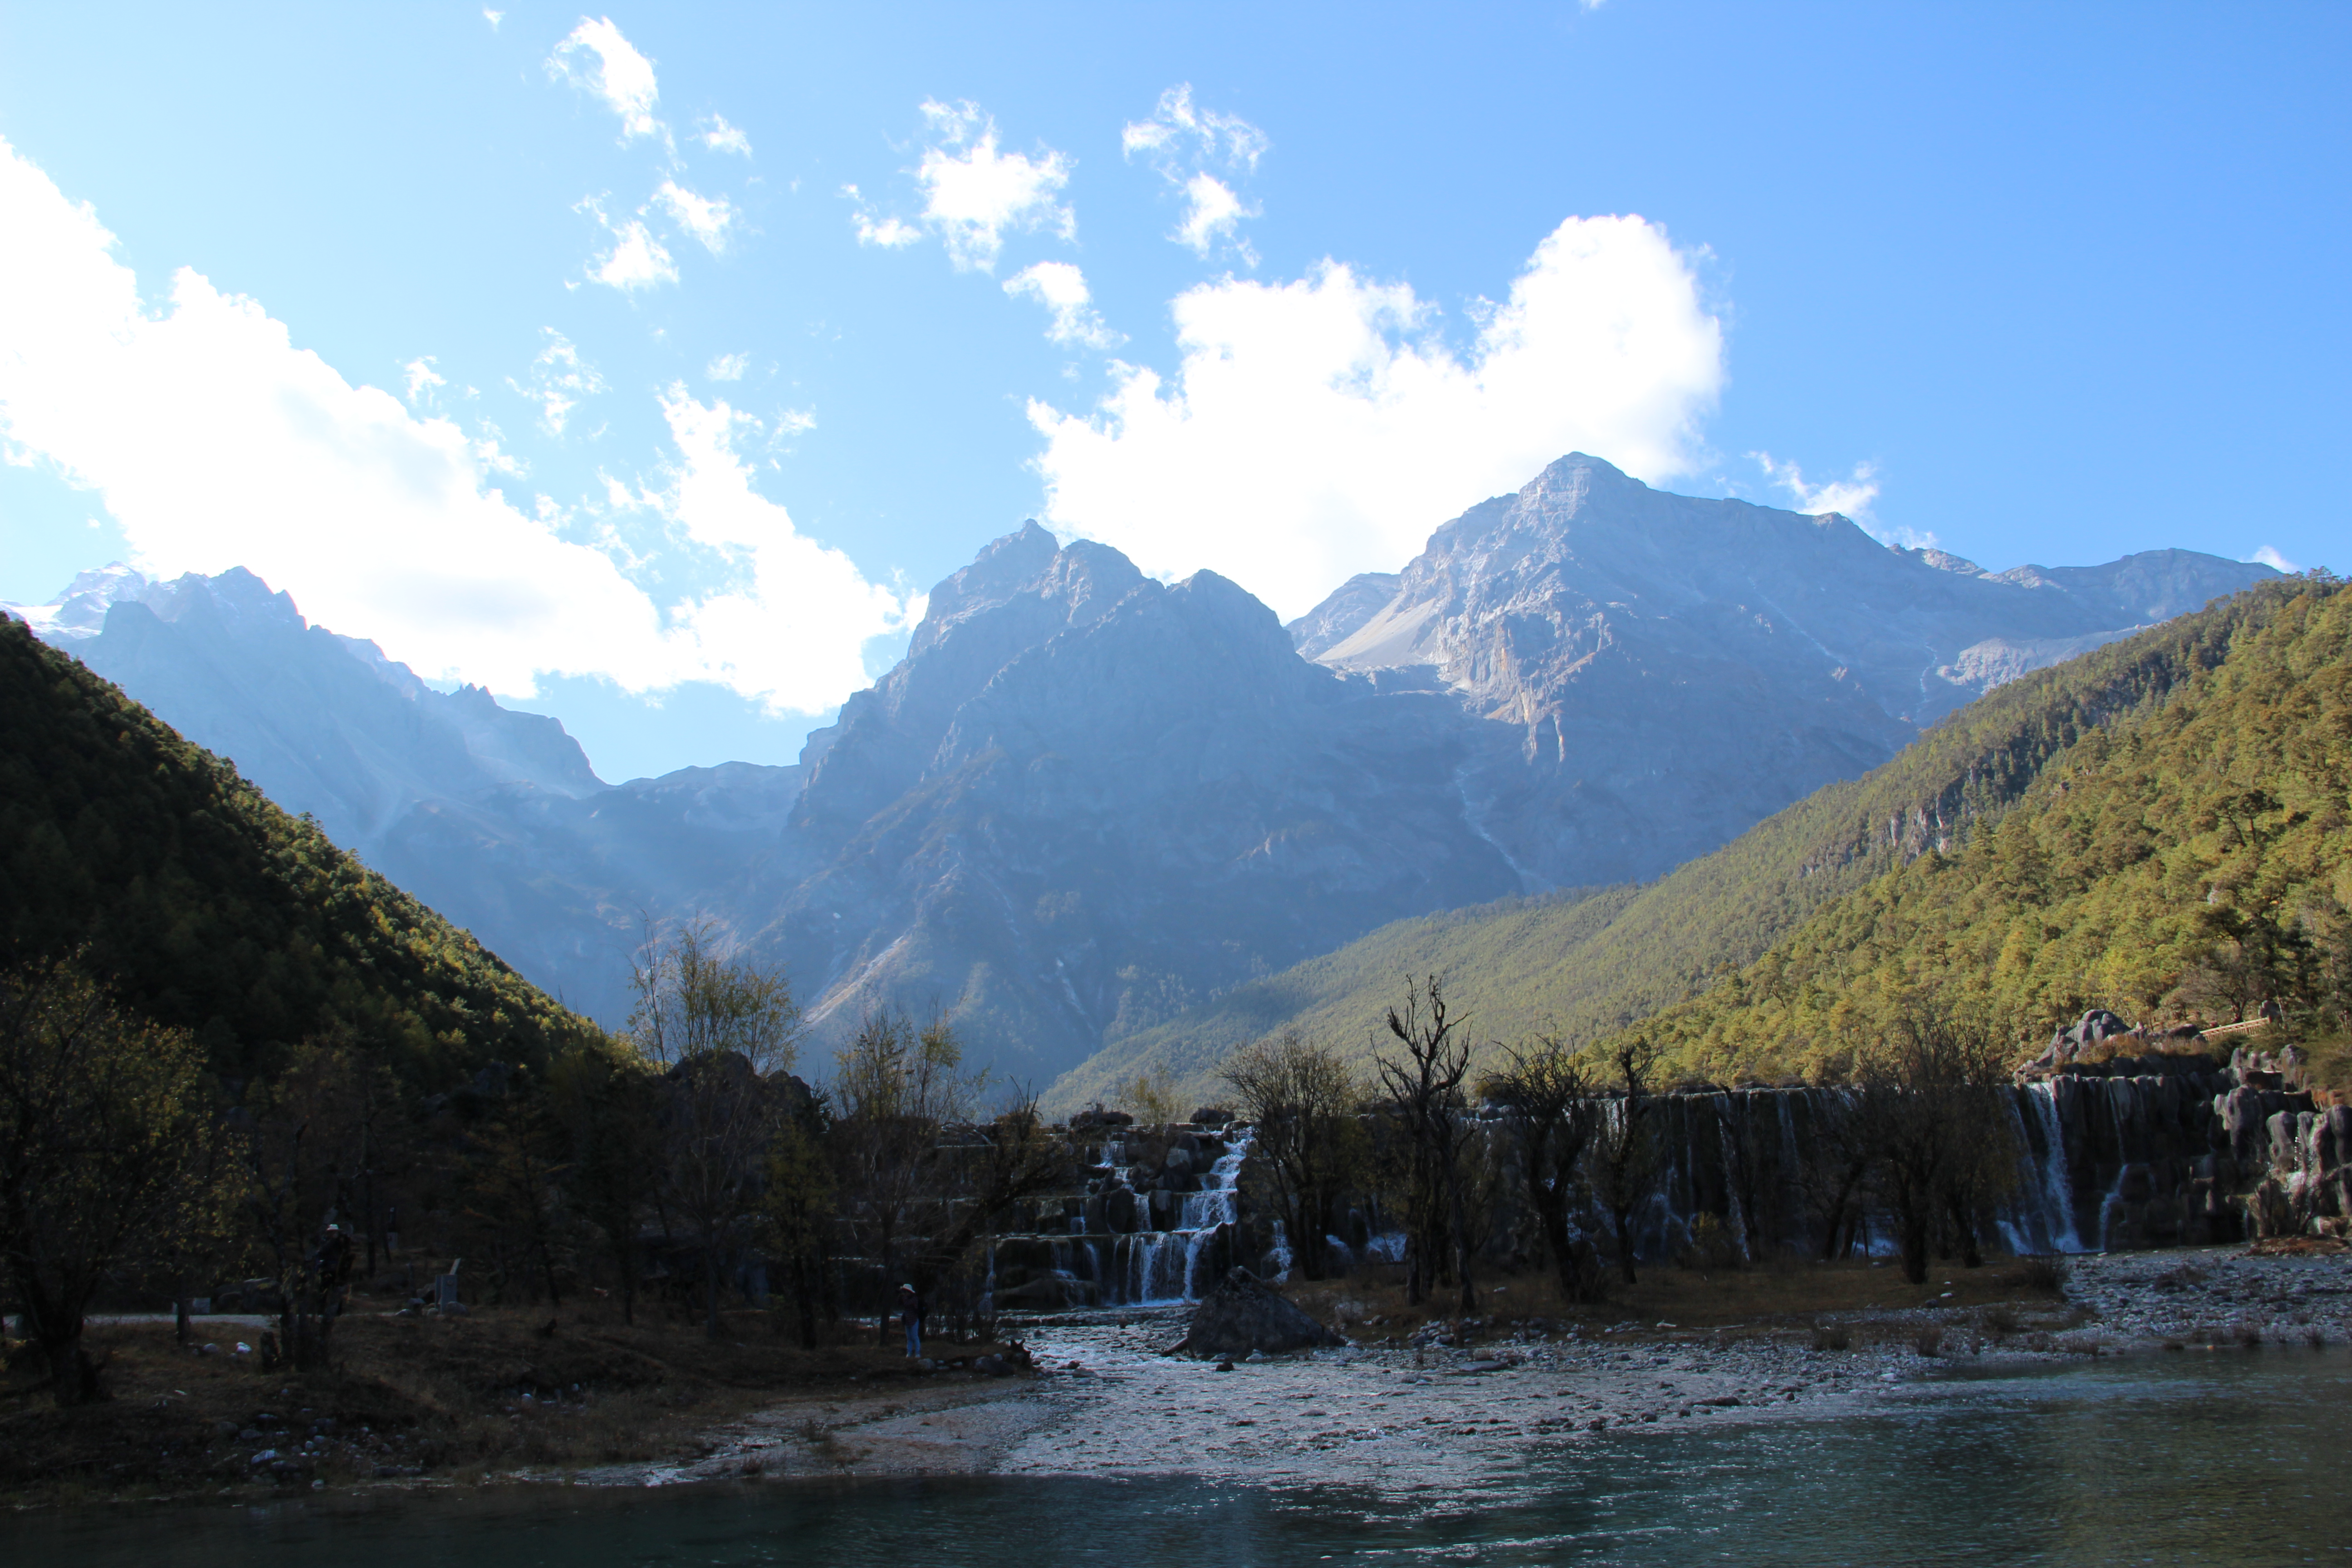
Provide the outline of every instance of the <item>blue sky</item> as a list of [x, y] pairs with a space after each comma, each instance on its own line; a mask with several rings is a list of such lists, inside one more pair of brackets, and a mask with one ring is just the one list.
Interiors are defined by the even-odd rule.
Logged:
[[1933, 542], [1989, 565], [2084, 563], [2160, 544], [2346, 567], [2347, 94], [2352, 15], [2340, 6], [1768, 6], [1612, 0], [1600, 6], [543, 7], [416, 5], [264, 9], [0, 4], [0, 600], [46, 600], [76, 571], [129, 555], [167, 573], [248, 564], [337, 631], [375, 638], [431, 678], [478, 679], [568, 721], [607, 778], [735, 757], [783, 762], [847, 690], [895, 657], [925, 589], [1025, 517], [1109, 540], [1163, 574], [1213, 566], [1294, 616], [1350, 571], [1399, 567], [1433, 525], [1578, 445], [1673, 489], [1850, 511], [1885, 538]]

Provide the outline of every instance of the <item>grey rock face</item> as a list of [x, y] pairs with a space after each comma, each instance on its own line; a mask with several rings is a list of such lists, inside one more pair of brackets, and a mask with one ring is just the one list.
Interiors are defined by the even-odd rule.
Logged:
[[1042, 1087], [1110, 1041], [1398, 919], [1531, 890], [1649, 878], [1715, 847], [1822, 784], [1859, 774], [1981, 689], [2266, 576], [2269, 569], [2161, 550], [2098, 567], [1986, 572], [1956, 555], [1884, 549], [1845, 520], [1655, 492], [1599, 460], [1575, 455], [1440, 528], [1403, 572], [1359, 575], [1286, 631], [1260, 602], [1213, 573], [1161, 584], [1102, 544], [1059, 544], [1034, 523], [995, 542], [935, 590], [904, 660], [812, 736], [795, 768], [731, 764], [606, 786], [557, 721], [503, 710], [483, 690], [436, 691], [371, 646], [306, 625], [290, 600], [243, 572], [153, 584], [124, 567], [83, 575], [55, 603], [17, 612], [199, 743], [226, 755], [284, 807], [315, 813], [330, 833], [575, 1006], [617, 1025], [638, 915], [708, 914], [753, 953], [782, 962], [817, 1028], [816, 1058], [872, 1007], [950, 1011], [973, 1055]]
[[1657, 492], [1599, 459], [1575, 454], [1554, 464], [1517, 495], [1488, 500], [1437, 530], [1385, 605], [1365, 616], [1360, 577], [1293, 627], [1319, 661], [1398, 689], [1417, 685], [1452, 693], [1486, 736], [1464, 779], [1466, 809], [1533, 888], [1653, 877], [1721, 843], [1812, 789], [1876, 765], [1924, 727], [1997, 684], [2272, 575], [2269, 568], [2177, 551], [2151, 552], [2097, 568], [2024, 568], [1995, 577], [1956, 555], [1885, 549], [1847, 520]]
[[1196, 1308], [1186, 1338], [1174, 1349], [1198, 1356], [1244, 1356], [1254, 1352], [1274, 1354], [1320, 1347], [1345, 1345], [1345, 1341], [1245, 1269], [1236, 1266]]
[[1303, 656], [1315, 659], [1352, 635], [1395, 597], [1401, 582], [1397, 574], [1373, 573], [1353, 576], [1307, 616], [1293, 622], [1287, 626], [1295, 646]]
[[1172, 586], [1145, 579], [1117, 552], [1024, 529], [940, 587], [905, 660], [810, 744], [810, 774], [772, 883], [775, 916], [756, 940], [793, 973], [820, 1031], [839, 1031], [877, 1005], [945, 1006], [965, 1023], [974, 1047], [1019, 1076], [1048, 1079], [1093, 1051], [1108, 1030], [1156, 1020], [1212, 990], [1328, 949], [1367, 923], [1494, 897], [1517, 879], [1463, 816], [1454, 779], [1469, 749], [1459, 706], [1439, 696], [1395, 697], [1298, 658], [1270, 610], [1228, 581], [1206, 572]]

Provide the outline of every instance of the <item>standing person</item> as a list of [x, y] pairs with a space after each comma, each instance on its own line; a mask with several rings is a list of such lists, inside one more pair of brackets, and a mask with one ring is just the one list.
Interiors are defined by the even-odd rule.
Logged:
[[898, 1295], [898, 1306], [906, 1334], [906, 1357], [920, 1358], [920, 1327], [923, 1315], [923, 1302], [911, 1283], [900, 1285]]

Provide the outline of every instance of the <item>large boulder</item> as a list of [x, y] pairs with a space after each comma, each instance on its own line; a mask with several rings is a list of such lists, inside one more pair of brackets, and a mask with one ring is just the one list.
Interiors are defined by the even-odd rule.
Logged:
[[2074, 1060], [2088, 1047], [2108, 1039], [2138, 1033], [2128, 1022], [2108, 1010], [2095, 1008], [2085, 1012], [2074, 1026], [2059, 1027], [2038, 1064], [2052, 1065]]
[[1244, 1268], [1234, 1267], [1196, 1309], [1187, 1336], [1174, 1350], [1196, 1355], [1241, 1356], [1255, 1351], [1272, 1354], [1318, 1347], [1344, 1345], [1346, 1342]]

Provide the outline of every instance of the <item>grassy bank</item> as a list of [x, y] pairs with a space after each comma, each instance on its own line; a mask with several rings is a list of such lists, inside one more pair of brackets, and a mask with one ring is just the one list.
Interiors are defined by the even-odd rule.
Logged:
[[[331, 1370], [298, 1373], [228, 1353], [237, 1336], [257, 1342], [257, 1332], [224, 1324], [202, 1328], [224, 1352], [206, 1356], [178, 1346], [169, 1323], [91, 1326], [88, 1345], [103, 1362], [108, 1400], [66, 1410], [55, 1407], [31, 1358], [17, 1356], [0, 1400], [0, 1499], [19, 1506], [167, 1494], [191, 1495], [432, 1477], [469, 1482], [513, 1470], [544, 1471], [696, 1453], [698, 1436], [714, 1425], [784, 1398], [911, 1385], [919, 1376], [895, 1346], [878, 1346], [872, 1328], [806, 1352], [765, 1312], [729, 1313], [725, 1339], [711, 1341], [698, 1325], [621, 1321], [617, 1310], [485, 1310], [450, 1320], [373, 1314], [346, 1317], [334, 1331]], [[934, 1342], [926, 1348], [950, 1363], [1002, 1348]]]

